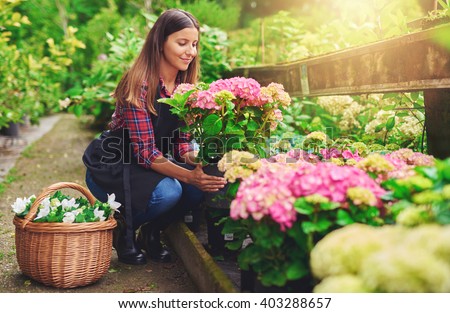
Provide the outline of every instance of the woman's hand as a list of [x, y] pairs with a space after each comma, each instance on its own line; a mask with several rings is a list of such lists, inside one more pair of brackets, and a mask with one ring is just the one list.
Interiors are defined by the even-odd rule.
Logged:
[[207, 192], [213, 192], [217, 191], [225, 186], [226, 182], [225, 178], [214, 176], [208, 175], [204, 173], [201, 165], [197, 164], [195, 168], [191, 172], [191, 177], [188, 183], [193, 184], [201, 190]]

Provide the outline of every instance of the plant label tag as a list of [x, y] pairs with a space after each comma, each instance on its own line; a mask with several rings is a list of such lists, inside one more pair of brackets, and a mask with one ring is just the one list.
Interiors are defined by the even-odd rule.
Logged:
[[184, 222], [187, 223], [192, 223], [193, 221], [193, 216], [191, 215], [185, 215], [184, 218]]
[[251, 238], [249, 237], [247, 237], [247, 238], [243, 240], [242, 245], [242, 249], [246, 248], [247, 246], [253, 242]]
[[232, 233], [226, 233], [228, 234], [224, 234], [224, 240], [226, 241], [230, 241], [234, 240], [234, 234]]

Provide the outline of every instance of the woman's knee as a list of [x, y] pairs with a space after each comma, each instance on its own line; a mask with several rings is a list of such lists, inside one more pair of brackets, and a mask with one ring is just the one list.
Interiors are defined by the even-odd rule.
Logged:
[[152, 201], [152, 205], [158, 204], [158, 206], [166, 207], [166, 211], [167, 210], [176, 205], [176, 204], [180, 199], [182, 195], [183, 190], [181, 185], [179, 181], [175, 179], [167, 177], [160, 181], [156, 187], [153, 193], [151, 203]]

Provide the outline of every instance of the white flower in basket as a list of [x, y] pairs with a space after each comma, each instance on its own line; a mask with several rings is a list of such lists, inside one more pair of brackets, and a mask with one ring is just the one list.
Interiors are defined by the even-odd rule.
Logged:
[[[63, 194], [59, 191], [56, 191], [52, 196], [44, 198], [39, 205], [36, 217], [33, 220], [33, 222], [57, 222], [72, 223], [91, 222], [104, 221], [117, 210], [121, 205], [119, 202], [115, 201], [115, 194], [108, 195], [108, 199], [107, 203], [103, 203], [97, 200], [93, 205], [89, 204], [88, 200], [84, 198], [71, 198], [68, 196]], [[36, 201], [36, 196], [32, 195], [30, 198], [17, 198], [15, 202], [11, 206], [16, 216], [23, 218], [28, 214], [32, 205]]]

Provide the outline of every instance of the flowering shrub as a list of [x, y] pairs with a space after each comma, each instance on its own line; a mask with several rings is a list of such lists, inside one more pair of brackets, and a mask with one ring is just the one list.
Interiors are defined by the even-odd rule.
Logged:
[[261, 87], [259, 83], [252, 78], [235, 77], [228, 79], [220, 79], [209, 84], [201, 83], [197, 85], [185, 84], [179, 85], [171, 98], [158, 100], [171, 106], [171, 111], [185, 122], [184, 130], [192, 134], [200, 146], [199, 159], [206, 163], [217, 160], [227, 152], [233, 150], [244, 150], [263, 157], [267, 156], [265, 149], [270, 129], [274, 129], [282, 119], [281, 109], [290, 105], [291, 100], [281, 84], [272, 83], [265, 87]]
[[[285, 286], [289, 281], [301, 279], [306, 285], [314, 284], [309, 265], [309, 255], [316, 245], [327, 234], [346, 225], [358, 223], [376, 226], [392, 223], [414, 226], [424, 223], [450, 223], [449, 197], [450, 188], [446, 178], [450, 172], [444, 164], [430, 156], [407, 149], [401, 149], [388, 154], [366, 153], [363, 145], [352, 145], [352, 149], [320, 148], [309, 151], [295, 149], [260, 160], [250, 153], [233, 151], [226, 154], [219, 164], [219, 169], [223, 171], [230, 182], [238, 183], [238, 188], [230, 207], [230, 218], [225, 224], [223, 231], [236, 234], [235, 238], [243, 239], [248, 235], [252, 243], [242, 250], [238, 257], [239, 266], [245, 270], [250, 268], [258, 273], [258, 277], [263, 285]], [[352, 274], [345, 273], [343, 277], [333, 277], [323, 282], [329, 286], [341, 282], [350, 291], [370, 291], [374, 290]], [[314, 145], [326, 142], [327, 138], [322, 132], [309, 133], [308, 139]], [[419, 196], [392, 190], [393, 184], [408, 187]], [[421, 206], [403, 210], [406, 203], [413, 201], [419, 201]], [[425, 209], [426, 201], [432, 206], [437, 208], [434, 213], [429, 209]], [[239, 249], [241, 245], [234, 243], [228, 248]], [[360, 156], [356, 147], [361, 148], [365, 157]], [[418, 177], [417, 173], [422, 173], [427, 177]], [[435, 164], [436, 171], [428, 165]], [[366, 248], [372, 249], [371, 243]], [[434, 174], [435, 180], [430, 179]]]
[[424, 225], [414, 228], [407, 228], [389, 225], [376, 228], [361, 224], [353, 224], [332, 232], [319, 241], [311, 252], [311, 267], [313, 275], [321, 282], [315, 286], [314, 292], [332, 293], [337, 292], [450, 292], [450, 230], [449, 226], [431, 225]]
[[[59, 190], [51, 196], [43, 199], [38, 208], [37, 214], [33, 221], [34, 222], [53, 222], [76, 223], [93, 222], [104, 221], [118, 209], [122, 205], [115, 201], [115, 194], [108, 195], [108, 203], [103, 203], [97, 200], [94, 205], [90, 205], [87, 199], [80, 197], [75, 199], [63, 194]], [[23, 218], [28, 214], [30, 209], [36, 198], [34, 195], [28, 198], [17, 198], [13, 205], [11, 206], [16, 216]]]
[[241, 182], [235, 198], [231, 203], [230, 214], [232, 219], [242, 221], [238, 227], [246, 229], [253, 243], [242, 250], [238, 258], [239, 265], [244, 269], [252, 268], [257, 271], [263, 285], [284, 285], [287, 281], [310, 277], [309, 254], [316, 243], [328, 233], [343, 226], [357, 222], [373, 225], [382, 225], [384, 212], [382, 197], [387, 192], [364, 171], [352, 166], [340, 166], [327, 162], [318, 162], [314, 164], [300, 159], [295, 163], [287, 163], [263, 161], [259, 169]]
[[[390, 193], [385, 197], [387, 201], [391, 201], [389, 208], [392, 212], [397, 223], [407, 226], [415, 226], [420, 224], [429, 223], [450, 224], [450, 157], [445, 160], [434, 160], [434, 166], [418, 166], [410, 170], [412, 174], [408, 176], [400, 178], [392, 178], [384, 182], [383, 185]], [[419, 163], [423, 165], [421, 157]]]

